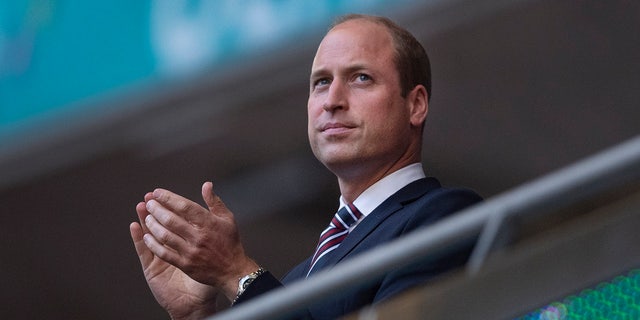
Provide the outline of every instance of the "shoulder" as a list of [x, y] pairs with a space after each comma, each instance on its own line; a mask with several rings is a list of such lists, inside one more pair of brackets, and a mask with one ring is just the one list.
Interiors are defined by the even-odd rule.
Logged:
[[440, 187], [431, 190], [423, 195], [415, 201], [417, 205], [435, 207], [441, 207], [445, 208], [449, 207], [454, 208], [461, 207], [465, 207], [471, 204], [482, 201], [482, 197], [472, 190], [465, 188], [454, 188]]
[[[431, 188], [420, 196], [403, 203], [404, 216], [409, 224], [423, 224], [430, 223], [482, 201], [482, 197], [472, 190], [465, 188], [454, 188], [442, 187], [438, 182], [437, 186]], [[438, 181], [432, 178], [427, 178], [429, 179]]]

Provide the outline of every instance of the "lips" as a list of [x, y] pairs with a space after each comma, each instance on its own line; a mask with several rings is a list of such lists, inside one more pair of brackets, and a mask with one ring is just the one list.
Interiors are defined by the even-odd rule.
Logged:
[[320, 131], [325, 133], [334, 134], [342, 133], [354, 128], [355, 126], [349, 124], [339, 123], [326, 123], [320, 127]]

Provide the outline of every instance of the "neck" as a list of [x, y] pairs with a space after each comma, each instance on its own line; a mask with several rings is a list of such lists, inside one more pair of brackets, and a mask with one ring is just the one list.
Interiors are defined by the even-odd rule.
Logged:
[[375, 170], [366, 168], [363, 166], [358, 166], [358, 170], [351, 171], [351, 174], [337, 174], [341, 194], [346, 202], [351, 203], [366, 190], [378, 181], [398, 170], [414, 163], [420, 162], [420, 157], [410, 157], [385, 166], [375, 167]]

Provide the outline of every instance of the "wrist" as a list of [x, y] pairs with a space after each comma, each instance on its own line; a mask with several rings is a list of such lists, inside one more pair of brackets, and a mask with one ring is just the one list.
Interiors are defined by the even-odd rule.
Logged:
[[238, 279], [238, 285], [236, 295], [232, 302], [233, 306], [236, 302], [250, 285], [259, 277], [265, 273], [267, 271], [263, 267], [259, 267], [258, 269], [250, 273], [243, 276]]

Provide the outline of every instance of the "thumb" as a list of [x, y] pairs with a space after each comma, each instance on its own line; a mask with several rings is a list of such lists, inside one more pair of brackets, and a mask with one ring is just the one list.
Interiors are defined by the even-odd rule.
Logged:
[[205, 182], [202, 187], [202, 196], [210, 212], [216, 215], [219, 215], [227, 211], [226, 207], [222, 201], [213, 191], [213, 182]]
[[144, 234], [143, 227], [138, 223], [134, 222], [130, 224], [130, 232], [134, 245], [136, 251], [143, 269], [146, 270], [149, 266], [153, 260], [154, 255], [148, 248], [144, 242], [143, 238]]

